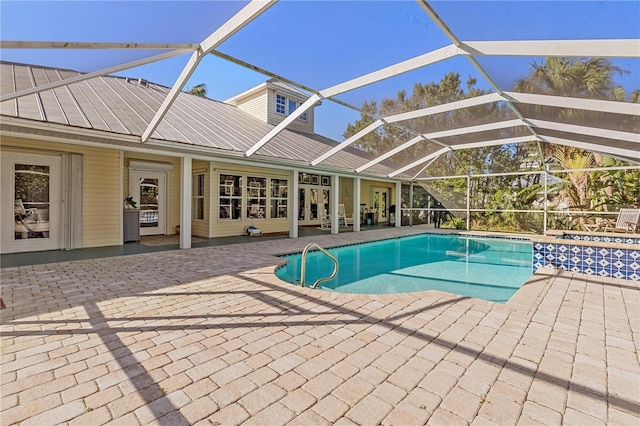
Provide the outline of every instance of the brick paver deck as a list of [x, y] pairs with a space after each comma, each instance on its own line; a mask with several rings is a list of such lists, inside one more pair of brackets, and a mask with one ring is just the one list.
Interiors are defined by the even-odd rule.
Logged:
[[278, 282], [272, 270], [281, 261], [270, 254], [300, 250], [310, 241], [328, 245], [421, 231], [417, 227], [367, 232], [233, 245], [2, 269], [2, 298], [7, 307], [1, 311], [2, 351], [0, 423], [90, 425], [104, 424], [301, 425], [527, 424], [632, 425], [640, 424], [640, 300], [639, 283], [557, 272], [538, 273], [505, 305], [434, 291], [395, 295], [349, 295], [302, 288]]

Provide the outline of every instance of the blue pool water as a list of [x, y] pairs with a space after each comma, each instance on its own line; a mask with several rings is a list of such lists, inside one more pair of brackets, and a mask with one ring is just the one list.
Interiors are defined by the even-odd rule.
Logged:
[[[333, 280], [320, 284], [318, 288], [346, 293], [380, 294], [414, 292], [434, 289], [471, 297], [504, 303], [521, 287], [532, 274], [532, 243], [523, 241], [488, 238], [478, 238], [450, 235], [423, 234], [414, 236], [338, 248], [327, 250], [339, 259], [339, 273]], [[324, 253], [314, 251], [308, 253], [305, 280], [306, 286], [311, 286], [317, 279], [328, 276], [333, 270], [333, 263]], [[299, 284], [301, 260], [301, 254], [283, 256], [289, 262], [275, 272], [282, 281]]]

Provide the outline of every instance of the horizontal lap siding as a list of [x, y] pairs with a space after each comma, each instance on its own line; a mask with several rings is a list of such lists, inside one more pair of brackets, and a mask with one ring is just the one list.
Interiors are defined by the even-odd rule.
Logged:
[[93, 247], [115, 245], [120, 244], [120, 237], [122, 206], [122, 200], [119, 189], [120, 169], [119, 151], [89, 147], [12, 138], [2, 136], [2, 146], [18, 152], [22, 147], [26, 153], [37, 153], [39, 149], [46, 153], [72, 153], [82, 155], [83, 183], [82, 189], [83, 193], [83, 247]]
[[238, 108], [244, 111], [265, 122], [267, 122], [267, 97], [266, 92], [262, 92], [264, 93], [255, 94], [242, 100], [242, 101], [238, 103]]
[[120, 244], [120, 236], [122, 211], [123, 203], [120, 192], [120, 152], [115, 150], [105, 150], [86, 148], [83, 152], [83, 247], [94, 247], [116, 245]]

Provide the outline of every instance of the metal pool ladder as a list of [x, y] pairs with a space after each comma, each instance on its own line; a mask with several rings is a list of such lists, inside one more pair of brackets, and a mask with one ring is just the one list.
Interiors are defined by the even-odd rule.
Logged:
[[333, 272], [329, 277], [321, 278], [315, 281], [311, 288], [316, 288], [320, 283], [331, 280], [337, 275], [339, 268], [338, 262], [337, 258], [317, 244], [315, 243], [309, 243], [304, 249], [302, 253], [301, 262], [301, 276], [300, 280], [301, 288], [305, 286], [306, 257], [309, 250], [314, 247], [326, 255], [332, 260], [334, 264], [334, 268]]

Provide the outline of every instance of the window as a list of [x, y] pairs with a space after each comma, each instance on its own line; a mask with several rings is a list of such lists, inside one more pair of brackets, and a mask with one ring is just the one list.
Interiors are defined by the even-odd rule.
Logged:
[[205, 187], [205, 173], [199, 173], [192, 176], [192, 219], [197, 220], [205, 220], [204, 210], [205, 211], [204, 201]]
[[271, 179], [270, 218], [287, 218], [287, 208], [288, 186], [287, 180], [281, 179]]
[[242, 191], [242, 184], [243, 180], [242, 176], [230, 175], [221, 174], [219, 180], [219, 218], [222, 219], [239, 220], [241, 217]]
[[[284, 179], [255, 176], [244, 176], [219, 174], [219, 219], [230, 220], [243, 220], [252, 221], [258, 219], [276, 219], [288, 217], [288, 180]], [[196, 183], [194, 174], [194, 201], [197, 193]]]
[[260, 177], [247, 177], [247, 194], [246, 198], [247, 202], [246, 206], [247, 212], [247, 218], [252, 219], [264, 219], [266, 211], [267, 191], [267, 179]]
[[[275, 112], [279, 114], [287, 116], [294, 112], [301, 104], [301, 103], [278, 94], [276, 94]], [[307, 121], [308, 117], [307, 110], [298, 117], [299, 120]]]
[[286, 108], [287, 104], [287, 100], [284, 96], [280, 95], [276, 95], [276, 113], [284, 115], [288, 115], [287, 112]]

